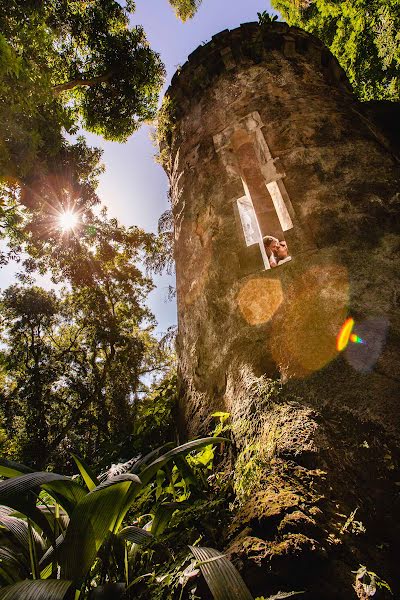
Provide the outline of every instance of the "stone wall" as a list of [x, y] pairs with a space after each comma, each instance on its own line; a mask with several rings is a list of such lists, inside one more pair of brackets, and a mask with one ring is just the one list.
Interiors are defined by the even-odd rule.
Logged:
[[[190, 438], [207, 430], [213, 410], [230, 411], [238, 454], [250, 443], [242, 427], [256, 415], [261, 425], [253, 435], [253, 442], [274, 438], [273, 453], [260, 450], [269, 471], [261, 485], [256, 507], [253, 499], [244, 501], [239, 520], [242, 528], [249, 524], [250, 535], [228, 539], [233, 555], [252, 571], [254, 564], [278, 564], [273, 577], [285, 579], [285, 559], [297, 556], [300, 575], [305, 564], [325, 563], [325, 571], [309, 587], [308, 598], [352, 598], [351, 573], [363, 560], [390, 574], [391, 544], [399, 533], [398, 506], [399, 376], [399, 163], [395, 136], [387, 136], [381, 110], [363, 107], [353, 95], [342, 69], [320, 42], [301, 30], [279, 23], [262, 28], [252, 22], [214, 36], [211, 42], [197, 49], [173, 79], [169, 90], [171, 127], [166, 129], [163, 151], [172, 181], [177, 285], [182, 428]], [[236, 201], [247, 193], [260, 208], [259, 221], [272, 222], [273, 213], [263, 183], [276, 182], [294, 227], [283, 232], [293, 260], [267, 271], [261, 247], [246, 247]], [[371, 539], [342, 540], [339, 514], [349, 515], [357, 506]], [[350, 314], [355, 320], [355, 331], [365, 344], [349, 344], [347, 351], [338, 354], [335, 341], [341, 326]], [[267, 378], [279, 378], [284, 387], [268, 405], [250, 391]], [[341, 589], [332, 590], [332, 578], [340, 580]], [[318, 595], [322, 581], [328, 581], [324, 596]], [[269, 515], [267, 508], [271, 503], [278, 508]], [[288, 517], [299, 511], [298, 520]], [[255, 527], [256, 510], [261, 514]]]

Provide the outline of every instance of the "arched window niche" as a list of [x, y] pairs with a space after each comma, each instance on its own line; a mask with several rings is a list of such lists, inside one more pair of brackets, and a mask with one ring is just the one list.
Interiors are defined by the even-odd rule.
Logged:
[[286, 233], [294, 228], [294, 216], [293, 209], [282, 179], [285, 175], [278, 158], [273, 158], [267, 144], [262, 130], [263, 126], [258, 112], [253, 112], [214, 137], [214, 145], [229, 173], [235, 177], [239, 176], [243, 185], [243, 195], [233, 200], [233, 208], [241, 235], [242, 250], [239, 254], [245, 259], [240, 262], [247, 263], [247, 271], [262, 269], [267, 270], [286, 264], [292, 260], [291, 250]]

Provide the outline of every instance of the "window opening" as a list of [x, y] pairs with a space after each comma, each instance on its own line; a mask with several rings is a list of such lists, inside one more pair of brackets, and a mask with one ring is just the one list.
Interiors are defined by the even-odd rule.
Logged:
[[287, 231], [293, 228], [293, 223], [284, 201], [283, 197], [278, 185], [277, 181], [272, 181], [266, 184], [268, 191], [270, 194], [277, 214], [283, 231]]
[[279, 266], [291, 260], [285, 239], [280, 235], [281, 239], [269, 235], [263, 236], [260, 229], [256, 213], [251, 200], [246, 195], [237, 200], [237, 205], [246, 245], [247, 247], [257, 244], [259, 245], [264, 264], [266, 270]]
[[261, 237], [261, 234], [255, 212], [251, 200], [244, 196], [237, 200], [238, 209], [241, 222], [243, 229], [246, 245], [249, 246], [259, 243]]
[[244, 196], [237, 201], [238, 210], [246, 243], [247, 246], [251, 246], [257, 244], [259, 245], [260, 250], [264, 265], [266, 270], [271, 268], [267, 254], [259, 224], [255, 210], [251, 200], [248, 196]]
[[245, 195], [236, 201], [246, 247], [250, 247], [258, 244], [265, 269], [274, 268], [291, 260], [284, 233], [294, 227], [289, 209], [291, 205], [281, 178], [285, 176], [278, 158], [273, 158], [264, 137], [260, 116], [256, 111], [240, 119], [240, 125], [235, 124], [214, 137], [214, 144], [217, 152], [221, 152], [222, 159], [228, 171], [241, 177]]

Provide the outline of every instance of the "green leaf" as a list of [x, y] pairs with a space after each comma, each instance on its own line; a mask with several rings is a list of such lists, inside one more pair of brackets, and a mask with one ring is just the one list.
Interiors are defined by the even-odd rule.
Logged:
[[129, 526], [122, 529], [117, 535], [120, 538], [133, 543], [141, 545], [145, 545], [154, 540], [153, 534], [147, 531], [142, 528], [135, 526]]
[[176, 456], [187, 454], [189, 452], [196, 449], [213, 444], [226, 442], [230, 443], [228, 439], [220, 437], [209, 437], [191, 441], [178, 447], [177, 447], [162, 455], [141, 471], [140, 476], [143, 485], [147, 485], [152, 478], [160, 468], [161, 468], [170, 460]]
[[230, 413], [228, 412], [215, 412], [210, 415], [213, 417], [218, 418], [222, 421], [223, 421], [227, 420], [230, 416]]
[[33, 493], [30, 497], [18, 496], [14, 496], [7, 499], [7, 505], [17, 512], [31, 519], [45, 534], [49, 539], [53, 539], [53, 531], [47, 518], [36, 505], [36, 499]]
[[72, 513], [76, 506], [87, 494], [86, 490], [80, 485], [71, 479], [67, 477], [68, 478], [51, 481], [50, 483], [43, 483], [42, 488], [50, 494], [65, 510], [69, 515]]
[[27, 473], [33, 472], [33, 470], [26, 466], [13, 461], [8, 460], [0, 457], [0, 476], [11, 478], [22, 474]]
[[[9, 532], [17, 542], [22, 550], [29, 556], [29, 547], [30, 543], [29, 538], [29, 530], [28, 523], [22, 519], [10, 516], [0, 515], [0, 526]], [[36, 548], [41, 554], [44, 547], [43, 541], [37, 532], [33, 529], [32, 533]]]
[[14, 505], [8, 503], [21, 496], [25, 496], [30, 492], [37, 493], [37, 488], [41, 487], [55, 497], [69, 514], [75, 506], [86, 494], [82, 487], [69, 478], [55, 473], [43, 472], [34, 472], [17, 476], [7, 480], [0, 482], [0, 501], [4, 504], [14, 507]]
[[215, 600], [250, 600], [254, 600], [251, 594], [239, 573], [232, 563], [228, 559], [215, 549], [202, 547], [188, 546], [196, 559], [203, 575], [212, 593]]
[[170, 442], [152, 451], [136, 462], [130, 470], [131, 473], [139, 473], [141, 468], [156, 456], [160, 454], [164, 450], [168, 448], [174, 448], [174, 442]]
[[43, 569], [53, 560], [54, 554], [59, 548], [63, 542], [65, 537], [63, 533], [57, 537], [57, 538], [52, 546], [50, 546], [40, 559], [39, 564], [40, 568]]
[[75, 454], [71, 453], [71, 455], [76, 464], [83, 479], [90, 492], [100, 484], [97, 478], [82, 458]]
[[57, 529], [57, 525], [60, 530], [64, 532], [69, 522], [69, 517], [67, 513], [58, 504], [54, 505], [48, 505], [44, 506], [39, 504], [37, 507], [46, 517], [52, 525], [53, 529]]
[[184, 503], [172, 502], [162, 504], [157, 508], [151, 527], [151, 533], [156, 537], [161, 535], [168, 525], [171, 519], [172, 515], [177, 509], [182, 508], [183, 504]]
[[184, 456], [177, 456], [173, 459], [175, 464], [185, 481], [186, 485], [191, 485], [199, 491], [201, 490], [201, 485], [199, 479], [192, 468], [188, 463]]
[[102, 482], [95, 488], [93, 489], [91, 493], [100, 490], [118, 483], [126, 481], [134, 483], [140, 486], [141, 482], [138, 476], [130, 473], [125, 473], [108, 478]]
[[83, 581], [93, 562], [99, 549], [105, 540], [109, 532], [113, 530], [126, 504], [126, 498], [130, 493], [132, 487], [138, 487], [136, 479], [115, 482], [118, 476], [113, 478], [114, 482], [102, 487], [97, 488], [85, 496], [75, 509], [70, 518], [70, 523], [66, 532], [64, 541], [61, 547], [59, 558], [62, 576], [79, 584]]
[[39, 567], [38, 563], [37, 554], [33, 533], [33, 529], [31, 521], [28, 518], [28, 525], [29, 553], [30, 557], [31, 569], [32, 576], [35, 580], [39, 578]]
[[0, 600], [63, 600], [72, 582], [59, 580], [43, 580], [31, 581], [27, 580], [5, 587], [0, 590]]
[[22, 554], [13, 552], [11, 549], [4, 547], [0, 548], [0, 564], [3, 571], [6, 571], [6, 579], [8, 583], [12, 583], [22, 578], [28, 578], [30, 572], [29, 567], [27, 562], [22, 559], [24, 558]]

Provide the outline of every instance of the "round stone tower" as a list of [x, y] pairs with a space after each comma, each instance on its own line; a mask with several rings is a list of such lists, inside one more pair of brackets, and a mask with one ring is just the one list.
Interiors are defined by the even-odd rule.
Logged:
[[[265, 582], [257, 565], [266, 565], [271, 582], [293, 582], [295, 573], [305, 598], [346, 600], [365, 593], [362, 580], [350, 573], [363, 564], [383, 577], [391, 577], [394, 539], [400, 539], [398, 450], [400, 415], [398, 342], [400, 338], [399, 308], [399, 155], [395, 134], [387, 135], [383, 113], [395, 115], [397, 108], [359, 104], [338, 62], [315, 37], [280, 22], [263, 27], [250, 22], [232, 31], [225, 30], [193, 52], [173, 79], [160, 115], [161, 156], [170, 178], [174, 220], [178, 311], [178, 348], [181, 388], [181, 429], [189, 438], [207, 431], [214, 410], [230, 412], [237, 457], [265, 465], [251, 494], [244, 490], [226, 548], [252, 580], [255, 594], [265, 593]], [[241, 474], [235, 471], [236, 489], [240, 489]]]

